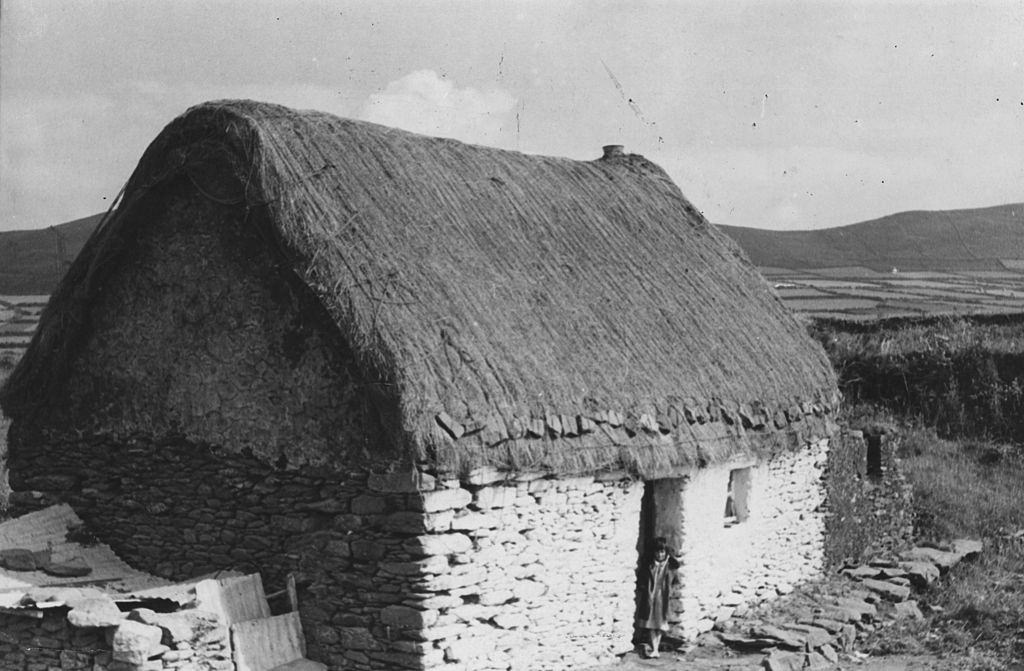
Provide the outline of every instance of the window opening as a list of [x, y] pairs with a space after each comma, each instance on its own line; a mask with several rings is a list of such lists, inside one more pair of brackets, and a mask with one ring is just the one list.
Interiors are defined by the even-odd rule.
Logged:
[[750, 467], [746, 468], [730, 470], [727, 488], [724, 516], [724, 526], [729, 527], [746, 521], [749, 516]]
[[869, 477], [881, 477], [883, 473], [881, 447], [881, 435], [866, 435], [866, 472]]

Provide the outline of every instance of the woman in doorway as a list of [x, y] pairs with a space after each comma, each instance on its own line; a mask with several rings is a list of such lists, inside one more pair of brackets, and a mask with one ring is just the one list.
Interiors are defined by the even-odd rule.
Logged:
[[647, 559], [641, 569], [638, 587], [640, 592], [636, 625], [640, 628], [648, 631], [649, 643], [643, 643], [642, 651], [645, 657], [659, 657], [659, 647], [663, 633], [668, 630], [669, 603], [672, 587], [677, 579], [676, 572], [680, 565], [678, 559], [670, 552], [667, 540], [663, 537], [657, 537], [653, 542]]

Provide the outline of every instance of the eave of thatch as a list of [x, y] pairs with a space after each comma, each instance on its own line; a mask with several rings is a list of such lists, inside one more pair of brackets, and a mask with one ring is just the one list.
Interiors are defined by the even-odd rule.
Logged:
[[[4, 409], [13, 417], [26, 413], [63, 380], [91, 300], [109, 269], [131, 244], [133, 206], [170, 177], [185, 174], [209, 198], [254, 210], [272, 224], [263, 234], [328, 309], [382, 400], [397, 407], [402, 440], [443, 469], [489, 463], [513, 467], [541, 450], [546, 468], [579, 470], [580, 464], [641, 459], [646, 448], [655, 462], [706, 461], [750, 447], [752, 431], [791, 431], [790, 418], [828, 415], [837, 402], [835, 377], [824, 354], [788, 312], [738, 248], [701, 216], [660, 168], [635, 155], [587, 161], [527, 155], [425, 137], [377, 125], [248, 101], [220, 101], [197, 106], [170, 124], [150, 145], [126, 186], [122, 202], [91, 239], [47, 308], [31, 348], [1, 394]], [[625, 444], [588, 445], [590, 424], [625, 431]], [[714, 439], [691, 428], [710, 422], [740, 428]], [[589, 449], [594, 459], [570, 452]]]

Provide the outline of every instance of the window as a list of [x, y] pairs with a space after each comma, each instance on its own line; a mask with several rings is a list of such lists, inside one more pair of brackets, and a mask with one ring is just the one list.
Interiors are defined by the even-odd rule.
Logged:
[[730, 471], [726, 495], [724, 519], [724, 526], [729, 527], [746, 521], [749, 516], [750, 467], [746, 468], [736, 469]]
[[882, 439], [880, 435], [869, 435], [865, 435], [866, 449], [866, 474], [870, 477], [881, 477], [883, 473], [881, 447], [881, 443]]

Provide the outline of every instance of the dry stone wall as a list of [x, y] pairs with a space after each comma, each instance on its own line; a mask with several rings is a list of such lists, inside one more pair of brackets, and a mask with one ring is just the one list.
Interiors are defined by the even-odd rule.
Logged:
[[7, 511], [9, 504], [10, 491], [8, 469], [8, 434], [10, 426], [10, 422], [0, 411], [0, 512]]
[[110, 645], [105, 641], [104, 629], [92, 628], [82, 629], [71, 627], [66, 620], [66, 609], [57, 608], [45, 613], [42, 619], [18, 615], [0, 614], [0, 671], [49, 671], [53, 669], [64, 671], [92, 671], [94, 664], [112, 661]]
[[138, 609], [129, 613], [118, 623], [105, 626], [75, 626], [69, 620], [67, 607], [54, 607], [41, 611], [42, 617], [35, 618], [30, 610], [18, 615], [0, 613], [0, 671], [234, 671], [227, 629], [214, 614], [193, 610], [161, 614], [145, 609]]
[[394, 529], [414, 536], [424, 516], [409, 503], [419, 497], [408, 492], [368, 495], [366, 472], [339, 473], [323, 470], [276, 471], [251, 457], [229, 454], [184, 442], [155, 444], [140, 440], [124, 444], [69, 439], [20, 449], [12, 465], [15, 489], [34, 489], [57, 495], [71, 503], [90, 531], [133, 566], [173, 580], [182, 580], [226, 569], [261, 573], [268, 592], [282, 589], [288, 572], [297, 575], [303, 627], [311, 641], [310, 657], [342, 667], [347, 646], [337, 631], [348, 625], [377, 627], [381, 610], [401, 600], [401, 581], [373, 583], [386, 552], [392, 552], [392, 562], [410, 558]]
[[[681, 525], [676, 541], [683, 549], [678, 587], [672, 601], [677, 620], [673, 625], [673, 634], [685, 638], [691, 638], [733, 615], [737, 608], [791, 591], [794, 584], [818, 576], [823, 569], [825, 519], [821, 508], [825, 495], [823, 476], [829, 445], [827, 440], [820, 440], [802, 450], [782, 452], [765, 461], [714, 465], [694, 472], [682, 482], [679, 494]], [[749, 468], [749, 489], [746, 502], [748, 517], [731, 526], [725, 525], [725, 506], [731, 470]]]
[[452, 518], [450, 538], [462, 538], [475, 549], [456, 559], [446, 572], [424, 585], [437, 596], [427, 598], [441, 606], [424, 636], [433, 640], [429, 655], [447, 668], [486, 669], [575, 669], [606, 661], [632, 648], [637, 533], [643, 484], [618, 477], [551, 479], [527, 475], [512, 480], [459, 490], [473, 493], [469, 508]]
[[171, 579], [184, 579], [222, 569], [261, 572], [269, 592], [281, 588], [288, 572], [297, 574], [300, 613], [309, 645], [308, 657], [340, 669], [449, 668], [456, 669], [568, 669], [631, 648], [637, 538], [642, 484], [623, 477], [552, 479], [533, 474], [506, 481], [498, 474], [477, 474], [464, 482], [437, 479], [426, 473], [373, 474], [361, 471], [275, 470], [254, 459], [183, 442], [154, 444], [140, 440], [125, 444], [67, 439], [18, 451], [13, 470], [16, 488], [58, 493], [72, 504], [89, 529], [133, 565]]
[[[830, 568], [860, 561], [879, 554], [893, 553], [913, 542], [913, 510], [912, 486], [902, 472], [899, 459], [900, 435], [890, 429], [878, 429], [867, 434], [875, 443], [871, 446], [862, 431], [846, 431], [834, 437], [835, 448], [829, 454], [826, 478], [828, 493], [826, 508], [826, 561]], [[869, 448], [876, 451], [872, 470], [868, 465]]]

